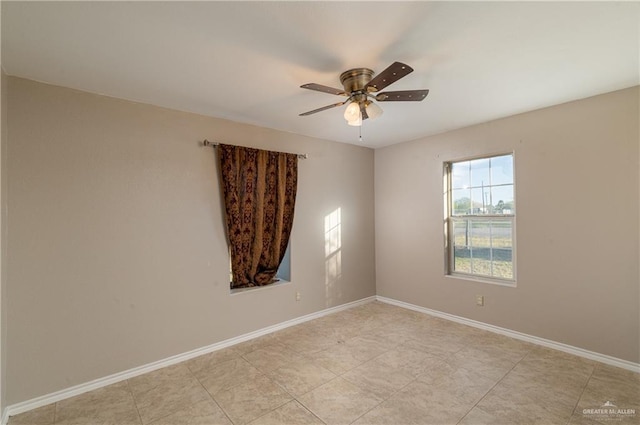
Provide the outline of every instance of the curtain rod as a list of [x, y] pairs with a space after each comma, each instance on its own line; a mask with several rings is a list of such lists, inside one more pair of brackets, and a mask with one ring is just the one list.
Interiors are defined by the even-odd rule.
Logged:
[[[209, 147], [210, 146], [214, 148], [216, 148], [220, 143], [208, 141], [206, 138], [203, 142], [203, 146], [205, 147]], [[308, 154], [297, 154], [297, 157], [300, 159], [308, 159]]]

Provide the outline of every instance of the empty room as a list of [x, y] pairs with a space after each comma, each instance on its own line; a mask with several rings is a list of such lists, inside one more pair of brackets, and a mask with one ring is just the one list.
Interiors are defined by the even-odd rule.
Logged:
[[591, 425], [640, 423], [640, 2], [220, 1], [1, 1], [0, 195], [0, 425], [371, 425]]

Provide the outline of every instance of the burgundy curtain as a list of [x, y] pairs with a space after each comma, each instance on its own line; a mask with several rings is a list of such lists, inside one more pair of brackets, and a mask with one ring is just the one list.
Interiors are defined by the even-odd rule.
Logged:
[[269, 284], [273, 281], [286, 250], [292, 228], [297, 187], [297, 155], [229, 145], [219, 144], [218, 149], [221, 174], [222, 192], [225, 206], [227, 230], [230, 248], [232, 271], [231, 288], [258, 286]]

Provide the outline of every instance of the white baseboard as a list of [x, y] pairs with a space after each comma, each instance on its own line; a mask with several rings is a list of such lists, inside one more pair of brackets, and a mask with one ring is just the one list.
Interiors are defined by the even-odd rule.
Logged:
[[2, 413], [0, 425], [6, 425], [9, 417], [100, 388], [172, 365], [246, 341], [299, 324], [341, 311], [377, 300], [375, 296], [366, 298], [326, 309], [254, 331], [249, 333], [164, 359], [78, 385], [52, 393], [19, 403], [7, 406]]
[[500, 334], [520, 340], [539, 345], [596, 361], [635, 372], [640, 373], [640, 364], [621, 359], [569, 345], [507, 329], [443, 312], [380, 296], [376, 296], [377, 300], [382, 302], [423, 313], [477, 328]]

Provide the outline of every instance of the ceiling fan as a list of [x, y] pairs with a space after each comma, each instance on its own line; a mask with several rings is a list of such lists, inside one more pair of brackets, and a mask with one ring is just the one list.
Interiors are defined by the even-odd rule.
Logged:
[[417, 90], [391, 91], [374, 94], [409, 74], [414, 70], [408, 65], [399, 62], [395, 62], [375, 77], [374, 72], [367, 68], [356, 68], [345, 71], [340, 76], [340, 80], [345, 89], [338, 89], [314, 83], [303, 84], [301, 88], [347, 97], [345, 101], [339, 102], [299, 114], [301, 116], [306, 116], [346, 104], [349, 104], [344, 113], [344, 117], [350, 126], [361, 126], [363, 120], [370, 118], [374, 119], [382, 114], [382, 110], [374, 101], [382, 102], [391, 101], [423, 101], [429, 93], [429, 89]]

